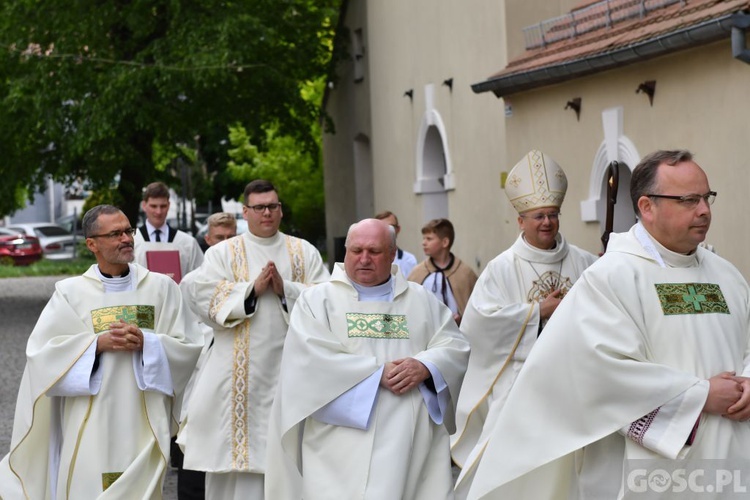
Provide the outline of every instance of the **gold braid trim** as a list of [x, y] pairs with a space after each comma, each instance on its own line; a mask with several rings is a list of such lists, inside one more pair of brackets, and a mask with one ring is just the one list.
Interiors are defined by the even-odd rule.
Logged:
[[298, 238], [286, 235], [286, 244], [290, 260], [292, 277], [292, 281], [300, 283], [304, 283], [305, 279], [305, 266], [302, 242], [302, 240]]
[[[250, 319], [246, 319], [234, 328], [233, 360], [232, 401], [232, 466], [234, 470], [247, 470], [248, 466], [247, 406], [248, 399], [247, 395], [249, 382], [247, 379], [248, 375]], [[228, 241], [231, 255], [232, 274], [235, 282], [249, 282], [249, 267], [243, 238], [234, 238]]]

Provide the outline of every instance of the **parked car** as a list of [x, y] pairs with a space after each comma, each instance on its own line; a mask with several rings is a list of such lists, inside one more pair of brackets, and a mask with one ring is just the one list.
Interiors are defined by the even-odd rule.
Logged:
[[34, 236], [38, 239], [43, 251], [44, 257], [52, 260], [69, 259], [74, 257], [75, 242], [73, 234], [57, 224], [42, 222], [38, 223], [15, 223], [9, 226], [8, 229], [21, 232], [29, 236]]
[[10, 263], [11, 261], [15, 265], [28, 265], [33, 263], [42, 259], [43, 253], [42, 248], [37, 237], [28, 236], [21, 232], [12, 230], [5, 228], [0, 228], [0, 264]]
[[71, 214], [58, 218], [55, 223], [60, 226], [66, 229], [68, 232], [75, 233], [78, 238], [83, 239], [82, 220], [80, 216]]
[[[196, 239], [200, 247], [203, 250], [204, 254], [209, 245], [205, 241], [205, 237], [208, 231], [208, 225], [206, 224], [199, 229], [195, 236], [195, 240]], [[248, 226], [246, 220], [242, 218], [238, 218], [236, 222], [237, 222], [237, 234], [239, 235], [244, 233], [248, 231]]]

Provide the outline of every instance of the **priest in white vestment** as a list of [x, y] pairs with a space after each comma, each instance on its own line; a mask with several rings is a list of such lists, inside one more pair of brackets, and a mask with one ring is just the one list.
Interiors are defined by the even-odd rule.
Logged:
[[59, 281], [52, 297], [40, 316], [27, 345], [27, 362], [19, 391], [10, 452], [0, 463], [0, 498], [7, 500], [161, 498], [163, 481], [168, 467], [170, 436], [176, 429], [181, 394], [202, 347], [200, 332], [187, 322], [179, 287], [170, 279], [133, 263], [133, 230], [125, 215], [117, 207], [102, 205], [88, 211], [82, 222], [87, 245], [98, 261], [84, 275]]
[[567, 189], [567, 179], [562, 169], [552, 158], [538, 151], [530, 151], [510, 172], [506, 182], [505, 193], [519, 214], [518, 221], [521, 232], [512, 246], [488, 263], [474, 288], [461, 323], [461, 331], [471, 343], [472, 349], [469, 364], [457, 408], [457, 431], [451, 438], [453, 461], [464, 470], [463, 488], [457, 492], [459, 497], [465, 497], [473, 471], [479, 461], [490, 430], [525, 361], [542, 332], [543, 326], [582, 272], [596, 260], [596, 256], [568, 243], [559, 231], [560, 211]]
[[393, 261], [397, 250], [394, 229], [377, 219], [367, 219], [352, 226], [347, 237], [345, 263], [336, 265], [330, 282], [302, 293], [293, 312], [282, 361], [281, 373], [269, 431], [266, 497], [273, 500], [382, 499], [436, 500], [453, 498], [448, 432], [454, 432], [454, 407], [468, 359], [469, 346], [453, 320], [451, 311], [420, 285], [406, 281]]
[[170, 251], [178, 251], [180, 262], [181, 277], [198, 268], [203, 260], [203, 253], [196, 239], [189, 234], [172, 227], [166, 222], [170, 205], [170, 193], [168, 188], [163, 182], [155, 182], [148, 185], [144, 190], [141, 207], [146, 216], [146, 221], [139, 229], [135, 236], [135, 262], [145, 267], [149, 267], [147, 252]]
[[[468, 495], [472, 499], [569, 499], [660, 498], [682, 487], [677, 483], [650, 483], [651, 496], [639, 496], [632, 472], [644, 463], [646, 474], [672, 466], [700, 472], [707, 467], [746, 468], [750, 453], [750, 308], [750, 288], [740, 272], [726, 260], [700, 247], [712, 222], [710, 206], [717, 194], [710, 189], [707, 177], [688, 151], [659, 151], [644, 158], [631, 174], [631, 197], [640, 220], [628, 233], [612, 235], [606, 254], [584, 272], [550, 320], [525, 365], [493, 427]], [[726, 488], [710, 481], [711, 470], [707, 470], [700, 498], [726, 498]], [[692, 498], [689, 488], [680, 498]]]
[[185, 292], [192, 309], [204, 323], [214, 328], [214, 344], [201, 369], [201, 375], [195, 382], [178, 438], [185, 453], [183, 468], [206, 471], [206, 498], [256, 500], [263, 498], [263, 480], [266, 469], [266, 440], [270, 409], [276, 389], [283, 345], [287, 332], [289, 315], [302, 289], [328, 280], [330, 275], [317, 249], [307, 241], [281, 233], [279, 227], [284, 212], [273, 184], [264, 180], [255, 180], [246, 187], [243, 215], [248, 222], [249, 232], [219, 243], [206, 251], [204, 264], [190, 279]]

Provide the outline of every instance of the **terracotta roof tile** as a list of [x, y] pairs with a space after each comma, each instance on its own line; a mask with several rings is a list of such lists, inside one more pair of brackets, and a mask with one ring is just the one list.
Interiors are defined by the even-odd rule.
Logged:
[[[547, 67], [604, 53], [704, 22], [717, 17], [750, 8], [750, 0], [687, 0], [683, 6], [681, 2], [649, 12], [643, 17], [621, 20], [610, 26], [602, 26], [571, 38], [567, 37], [561, 40], [550, 43], [545, 46], [528, 50], [519, 57], [511, 61], [506, 68], [492, 76], [490, 79]], [[634, 4], [641, 4], [630, 0], [613, 0], [609, 5], [624, 8], [632, 8]], [[587, 28], [586, 23], [596, 23], [596, 19], [587, 19], [576, 26], [580, 32]], [[584, 1], [576, 7], [574, 12], [598, 2]], [[553, 30], [572, 30], [561, 20], [561, 26], [553, 26]]]

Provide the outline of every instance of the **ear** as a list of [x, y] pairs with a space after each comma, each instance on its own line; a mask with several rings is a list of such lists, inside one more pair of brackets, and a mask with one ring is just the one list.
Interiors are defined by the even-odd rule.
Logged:
[[141, 203], [141, 207], [145, 212], [146, 205], [147, 207], [147, 202], [146, 200], [142, 200]]
[[523, 225], [524, 219], [520, 215], [517, 217], [517, 221], [519, 228], [519, 229], [523, 229]]
[[96, 254], [98, 249], [95, 240], [92, 238], [86, 238], [85, 242], [86, 246], [92, 253]]
[[442, 248], [446, 249], [450, 248], [451, 245], [450, 240], [448, 237], [445, 237], [441, 239], [441, 244]]
[[645, 221], [650, 221], [654, 218], [654, 213], [653, 215], [655, 204], [653, 199], [647, 196], [642, 196], [638, 199], [637, 204], [641, 217]]

